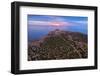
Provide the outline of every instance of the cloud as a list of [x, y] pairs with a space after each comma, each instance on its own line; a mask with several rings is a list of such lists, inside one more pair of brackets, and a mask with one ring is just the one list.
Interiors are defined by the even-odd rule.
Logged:
[[56, 20], [52, 21], [38, 21], [34, 20], [36, 21], [32, 20], [29, 20], [28, 23], [28, 25], [33, 26], [33, 25], [36, 26], [34, 25], [39, 26], [48, 26], [46, 27], [51, 26], [58, 26], [56, 25], [61, 26], [59, 25], [64, 26], [75, 26], [86, 25], [87, 23], [87, 21], [69, 21], [71, 22], [67, 21], [62, 21], [64, 20], [60, 21], [54, 21]]
[[60, 24], [64, 26], [68, 26], [73, 24], [69, 22], [58, 21], [60, 22], [56, 21], [34, 21], [30, 20], [29, 22], [28, 20], [28, 25], [34, 25], [43, 26], [54, 25], [56, 23]]
[[49, 25], [51, 23], [47, 21], [28, 21], [28, 24], [31, 25]]

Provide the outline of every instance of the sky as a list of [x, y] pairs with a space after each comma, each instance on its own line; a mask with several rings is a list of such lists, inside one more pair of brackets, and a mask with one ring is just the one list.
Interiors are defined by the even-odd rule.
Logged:
[[87, 34], [88, 30], [87, 31], [88, 21], [88, 17], [84, 17], [74, 16], [57, 16], [53, 15], [55, 16], [51, 15], [28, 15], [27, 20], [28, 18], [28, 40], [30, 41], [34, 40], [39, 39], [46, 35], [51, 31], [52, 31], [56, 29], [58, 29], [66, 31], [78, 32], [82, 33]]
[[28, 15], [28, 24], [30, 25], [34, 25], [38, 26], [36, 25], [40, 26], [38, 25], [43, 26], [75, 26], [75, 25], [79, 26], [87, 24], [88, 18], [86, 17], [81, 17], [77, 16], [79, 17], [75, 16], [60, 16], [46, 15]]

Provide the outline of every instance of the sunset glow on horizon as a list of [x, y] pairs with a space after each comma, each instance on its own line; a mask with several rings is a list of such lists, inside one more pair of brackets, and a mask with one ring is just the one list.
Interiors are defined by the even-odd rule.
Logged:
[[54, 26], [63, 26], [64, 24], [60, 22], [51, 22], [51, 25]]

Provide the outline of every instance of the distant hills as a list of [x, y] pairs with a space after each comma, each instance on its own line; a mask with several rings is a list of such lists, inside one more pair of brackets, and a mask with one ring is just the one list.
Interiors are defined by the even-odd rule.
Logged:
[[83, 58], [87, 58], [88, 56], [88, 46], [87, 35], [77, 32], [65, 31], [57, 29], [55, 30], [50, 32], [45, 36], [43, 37], [39, 40], [34, 40], [28, 44], [28, 61], [37, 60], [48, 60], [63, 59], [74, 59]]

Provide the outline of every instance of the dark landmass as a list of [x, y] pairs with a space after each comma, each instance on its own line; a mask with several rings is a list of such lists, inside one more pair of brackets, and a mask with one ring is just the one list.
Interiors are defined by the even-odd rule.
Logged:
[[88, 46], [87, 35], [77, 32], [64, 31], [57, 29], [56, 30], [49, 32], [48, 35], [47, 35], [39, 40], [35, 40], [29, 43], [28, 46], [28, 61], [37, 60], [54, 60], [58, 59], [56, 60], [61, 59], [72, 59], [87, 58], [88, 56]]

